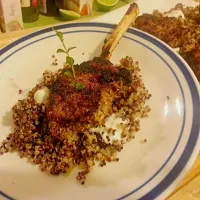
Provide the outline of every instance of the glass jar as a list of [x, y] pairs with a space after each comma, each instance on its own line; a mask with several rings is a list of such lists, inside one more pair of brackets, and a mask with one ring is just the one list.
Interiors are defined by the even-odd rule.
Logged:
[[41, 14], [48, 16], [54, 16], [58, 15], [58, 8], [56, 7], [55, 0], [39, 0], [39, 10]]
[[22, 14], [23, 18], [23, 22], [28, 23], [36, 21], [39, 19], [38, 1], [39, 0], [21, 0]]

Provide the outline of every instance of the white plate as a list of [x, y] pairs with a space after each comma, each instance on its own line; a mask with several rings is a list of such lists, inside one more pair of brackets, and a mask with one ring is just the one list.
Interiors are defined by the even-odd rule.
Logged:
[[[5, 154], [0, 157], [0, 186], [1, 194], [9, 199], [32, 200], [49, 200], [76, 199], [99, 200], [124, 199], [122, 198], [146, 200], [157, 199], [164, 199], [168, 194], [174, 190], [177, 184], [186, 173], [194, 161], [199, 151], [199, 130], [200, 108], [198, 83], [195, 77], [185, 62], [168, 46], [147, 34], [130, 28], [121, 41], [110, 60], [114, 63], [118, 63], [119, 59], [126, 56], [131, 56], [140, 62], [145, 84], [153, 96], [149, 103], [152, 109], [152, 111], [149, 118], [142, 120], [141, 130], [137, 135], [135, 140], [125, 145], [123, 150], [120, 154], [120, 163], [112, 163], [103, 168], [97, 168], [89, 175], [85, 186], [82, 186], [76, 182], [75, 176], [75, 172], [68, 177], [64, 176], [51, 176], [41, 172], [37, 167], [27, 162], [26, 159], [21, 159], [15, 154]], [[0, 117], [1, 121], [0, 130], [0, 140], [5, 139], [10, 130], [11, 121], [10, 110], [19, 98], [23, 98], [23, 95], [18, 95], [18, 90], [27, 91], [35, 85], [45, 69], [53, 70], [56, 67], [51, 66], [52, 61], [51, 57], [60, 46], [60, 42], [53, 32], [49, 28], [28, 35], [0, 50], [0, 89], [1, 93], [0, 110]], [[114, 25], [99, 23], [76, 23], [54, 27], [64, 32], [64, 37], [67, 45], [78, 47], [73, 51], [73, 55], [78, 63], [89, 59], [99, 55], [105, 38], [112, 32]], [[61, 65], [64, 60], [63, 55], [56, 55]], [[147, 144], [141, 144], [140, 141], [146, 138]]]

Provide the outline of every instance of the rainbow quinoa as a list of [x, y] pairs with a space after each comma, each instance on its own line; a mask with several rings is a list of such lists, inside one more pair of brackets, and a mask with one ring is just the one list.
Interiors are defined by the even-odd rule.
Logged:
[[[133, 139], [136, 132], [140, 131], [140, 119], [148, 116], [150, 109], [146, 102], [151, 96], [145, 87], [142, 78], [140, 74], [139, 63], [134, 61], [131, 57], [122, 58], [119, 65], [114, 65], [107, 59], [100, 57], [96, 57], [92, 60], [75, 65], [73, 58], [70, 57], [69, 52], [75, 47], [67, 48], [64, 44], [64, 49], [58, 49], [57, 52], [61, 52], [66, 54], [66, 62], [65, 66], [54, 73], [50, 71], [44, 71], [42, 81], [31, 90], [26, 98], [17, 102], [12, 109], [13, 113], [14, 131], [7, 136], [0, 146], [0, 154], [2, 155], [7, 152], [17, 152], [21, 158], [25, 157], [31, 162], [40, 166], [40, 169], [54, 175], [68, 173], [77, 166], [80, 170], [76, 178], [84, 185], [86, 179], [86, 175], [93, 169], [95, 165], [105, 166], [109, 162], [119, 162], [118, 153], [123, 149], [123, 145]], [[64, 41], [60, 32], [56, 32], [59, 36], [62, 42]], [[114, 126], [110, 126], [114, 122], [116, 122]]]

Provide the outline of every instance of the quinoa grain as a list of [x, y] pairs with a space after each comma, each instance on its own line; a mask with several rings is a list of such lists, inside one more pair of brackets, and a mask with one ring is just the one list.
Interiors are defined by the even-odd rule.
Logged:
[[[150, 109], [147, 105], [145, 108], [145, 103], [150, 97], [150, 95], [142, 82], [142, 78], [139, 73], [140, 70], [137, 63], [134, 62], [129, 56], [121, 60], [121, 66], [126, 67], [130, 70], [133, 78], [132, 84], [128, 87], [120, 83], [114, 83], [113, 87], [117, 88], [115, 95], [110, 91], [106, 91], [105, 96], [108, 98], [113, 97], [113, 101], [111, 105], [106, 104], [108, 99], [104, 98], [103, 105], [99, 110], [98, 120], [88, 125], [80, 124], [77, 123], [76, 126], [69, 127], [67, 130], [63, 130], [59, 127], [55, 127], [57, 131], [64, 131], [66, 136], [64, 140], [60, 140], [57, 138], [52, 136], [47, 130], [48, 125], [46, 115], [45, 105], [40, 105], [34, 102], [34, 93], [39, 89], [46, 87], [50, 88], [57, 77], [62, 70], [59, 70], [55, 73], [46, 70], [43, 74], [43, 79], [41, 83], [36, 85], [29, 93], [27, 98], [18, 101], [12, 108], [13, 114], [13, 121], [15, 125], [14, 131], [1, 143], [0, 150], [0, 155], [5, 154], [3, 153], [16, 151], [19, 155], [22, 158], [26, 157], [29, 161], [40, 166], [41, 171], [45, 171], [53, 175], [57, 175], [65, 173], [70, 173], [75, 167], [79, 166], [82, 170], [77, 175], [77, 179], [81, 184], [85, 184], [87, 174], [91, 171], [97, 160], [102, 168], [107, 162], [118, 161], [120, 160], [116, 156], [123, 148], [123, 144], [132, 140], [134, 137], [135, 132], [140, 131], [140, 122], [139, 118], [147, 115]], [[104, 115], [104, 109], [110, 109], [109, 115], [114, 113], [124, 121], [128, 121], [128, 124], [121, 123], [117, 128], [122, 129], [121, 140], [110, 140], [116, 134], [116, 130], [111, 128], [106, 127], [105, 122], [108, 115]], [[91, 131], [91, 128], [95, 125], [106, 129], [101, 134], [97, 132]], [[103, 140], [104, 132], [108, 132], [109, 136], [106, 136], [108, 143]], [[54, 54], [51, 58], [55, 58]]]

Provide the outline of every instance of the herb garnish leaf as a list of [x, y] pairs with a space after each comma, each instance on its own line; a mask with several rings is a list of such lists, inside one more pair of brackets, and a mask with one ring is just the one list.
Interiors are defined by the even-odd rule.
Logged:
[[77, 90], [81, 90], [85, 88], [85, 85], [83, 83], [79, 82], [76, 83], [76, 88]]
[[58, 50], [57, 48], [57, 53], [66, 53], [65, 50], [64, 50], [60, 48]]
[[68, 77], [73, 77], [73, 73], [70, 71], [66, 71], [65, 70], [64, 75], [70, 76]]
[[72, 57], [68, 56], [66, 58], [66, 63], [67, 63], [71, 66], [75, 65], [74, 64], [74, 59]]
[[63, 37], [63, 33], [54, 29], [55, 28], [51, 28], [56, 32], [56, 34], [59, 38], [62, 42], [64, 40]]
[[83, 83], [79, 82], [76, 80], [76, 76], [74, 68], [74, 62], [75, 62], [73, 58], [70, 56], [69, 52], [77, 47], [72, 47], [66, 48], [66, 46], [64, 42], [64, 40], [63, 33], [54, 29], [55, 28], [52, 28], [53, 32], [54, 30], [56, 34], [59, 38], [62, 44], [64, 49], [61, 48], [57, 49], [57, 53], [65, 53], [66, 55], [66, 64], [71, 67], [71, 71], [67, 71], [63, 73], [66, 75], [74, 78], [73, 82], [70, 85], [74, 87], [78, 90], [81, 90], [85, 88], [85, 85]]
[[77, 47], [71, 47], [67, 49], [68, 51], [68, 52], [76, 48]]
[[85, 88], [85, 85], [83, 83], [79, 82], [72, 82], [70, 85], [74, 87], [78, 90], [81, 90]]

